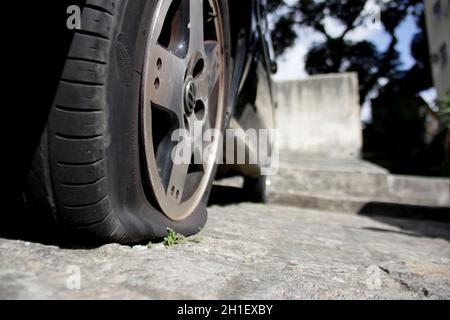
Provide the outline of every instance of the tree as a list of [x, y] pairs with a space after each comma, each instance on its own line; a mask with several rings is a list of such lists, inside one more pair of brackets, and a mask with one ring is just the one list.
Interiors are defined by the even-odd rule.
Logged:
[[[310, 49], [305, 59], [306, 71], [310, 74], [316, 74], [355, 71], [359, 76], [361, 102], [365, 101], [369, 93], [380, 86], [378, 81], [382, 78], [400, 78], [400, 67], [399, 54], [396, 48], [398, 41], [396, 31], [401, 22], [410, 14], [416, 17], [418, 27], [422, 30], [415, 36], [416, 60], [424, 62], [413, 71], [430, 73], [428, 60], [427, 41], [424, 31], [424, 7], [421, 0], [413, 0], [379, 1], [381, 23], [391, 39], [387, 49], [381, 53], [373, 44], [367, 41], [356, 42], [349, 39], [350, 32], [366, 24], [368, 18], [365, 12], [367, 0], [330, 0], [326, 1], [306, 0], [299, 0], [292, 5], [287, 4], [281, 0], [271, 0], [269, 10], [275, 14], [275, 27], [272, 33], [276, 54], [281, 55], [294, 44], [297, 37], [296, 28], [300, 27], [311, 28], [323, 36], [324, 41], [314, 44]], [[326, 30], [326, 19], [332, 19], [341, 26], [343, 30], [340, 35], [332, 37]], [[414, 84], [416, 92], [432, 87], [431, 77], [423, 79], [419, 86]]]
[[[313, 44], [305, 58], [305, 69], [310, 74], [345, 72], [358, 72], [361, 104], [369, 98], [369, 93], [374, 91], [378, 93], [376, 98], [371, 101], [373, 117], [372, 123], [366, 125], [364, 132], [364, 158], [387, 168], [393, 173], [427, 175], [449, 175], [450, 171], [445, 159], [445, 143], [446, 129], [430, 143], [425, 142], [425, 118], [424, 111], [429, 112], [428, 106], [418, 93], [432, 87], [431, 68], [429, 60], [428, 41], [426, 36], [425, 11], [422, 0], [404, 0], [386, 1], [376, 0], [380, 10], [381, 24], [391, 39], [385, 51], [381, 51], [369, 41], [351, 41], [350, 32], [365, 24], [367, 20], [366, 10], [367, 0], [298, 0], [289, 6], [282, 0], [271, 0], [269, 10], [275, 15], [275, 27], [272, 34], [276, 54], [281, 55], [296, 42], [298, 27], [311, 28], [322, 36], [323, 41]], [[416, 63], [408, 70], [404, 70], [401, 64], [396, 31], [405, 18], [410, 15], [414, 17], [418, 31], [414, 36], [411, 45], [411, 53]], [[341, 26], [342, 32], [336, 36], [328, 33], [326, 23], [330, 19]]]

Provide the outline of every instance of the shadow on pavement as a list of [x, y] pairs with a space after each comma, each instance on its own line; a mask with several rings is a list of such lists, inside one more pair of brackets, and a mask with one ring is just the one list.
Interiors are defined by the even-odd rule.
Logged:
[[[440, 238], [450, 242], [450, 208], [440, 207], [431, 207], [388, 203], [376, 202], [372, 202], [367, 204], [359, 211], [359, 215], [368, 217], [382, 223], [392, 225], [401, 229], [403, 234], [416, 237]], [[371, 230], [375, 232], [391, 232], [393, 231], [380, 229], [378, 230]]]

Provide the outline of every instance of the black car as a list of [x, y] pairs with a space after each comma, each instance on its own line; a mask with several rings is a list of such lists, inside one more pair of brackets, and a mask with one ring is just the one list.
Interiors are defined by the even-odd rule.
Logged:
[[[264, 201], [267, 195], [267, 177], [262, 175], [261, 163], [217, 165], [214, 161], [194, 162], [194, 153], [187, 155], [192, 162], [176, 164], [172, 157], [178, 145], [172, 136], [177, 129], [183, 129], [194, 142], [198, 137], [193, 132], [195, 124], [222, 132], [227, 128], [273, 128], [273, 98], [270, 74], [276, 70], [268, 29], [265, 0], [87, 0], [83, 1], [50, 1], [46, 4], [32, 4], [34, 11], [31, 15], [38, 20], [35, 30], [29, 30], [26, 52], [20, 51], [21, 68], [27, 72], [30, 89], [24, 91], [28, 117], [20, 123], [25, 134], [22, 146], [27, 151], [23, 157], [24, 179], [23, 198], [27, 208], [39, 214], [45, 211], [51, 212], [65, 236], [80, 242], [105, 243], [109, 242], [134, 243], [164, 236], [169, 227], [184, 235], [194, 234], [204, 226], [207, 216], [206, 208], [214, 178], [234, 175], [245, 175], [245, 190], [251, 200]], [[208, 142], [214, 156], [221, 154], [221, 144], [213, 136]], [[254, 148], [240, 141], [250, 154]]]

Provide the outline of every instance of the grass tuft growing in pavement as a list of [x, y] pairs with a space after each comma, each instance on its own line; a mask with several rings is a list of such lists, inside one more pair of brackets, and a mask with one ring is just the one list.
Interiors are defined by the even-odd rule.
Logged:
[[164, 237], [164, 242], [163, 242], [166, 247], [168, 247], [183, 243], [187, 242], [186, 241], [186, 237], [176, 232], [172, 229], [171, 228], [167, 228], [167, 234], [165, 238]]
[[[200, 243], [203, 239], [200, 237], [191, 238], [187, 238], [170, 228], [167, 228], [167, 234], [163, 242], [164, 246], [169, 247], [176, 245], [188, 243]], [[156, 245], [151, 242], [149, 242], [147, 246], [148, 249], [151, 249]]]
[[167, 228], [167, 234], [164, 240], [163, 244], [167, 247], [168, 247], [180, 244], [189, 243], [200, 243], [203, 239], [199, 237], [193, 238], [187, 238], [184, 236], [178, 233], [172, 229], [171, 228]]

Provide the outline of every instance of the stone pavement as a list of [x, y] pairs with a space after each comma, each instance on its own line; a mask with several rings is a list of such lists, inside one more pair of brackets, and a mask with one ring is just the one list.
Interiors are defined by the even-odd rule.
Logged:
[[[351, 214], [317, 211], [272, 205], [243, 204], [210, 207], [208, 225], [199, 235], [198, 243], [192, 242], [167, 248], [160, 243], [149, 249], [144, 246], [133, 247], [110, 245], [90, 250], [61, 248], [13, 240], [0, 239], [0, 299], [50, 299], [220, 299], [450, 299], [450, 224], [420, 220], [405, 220], [386, 217], [369, 217]], [[76, 287], [79, 283], [80, 290], [70, 290]]]

